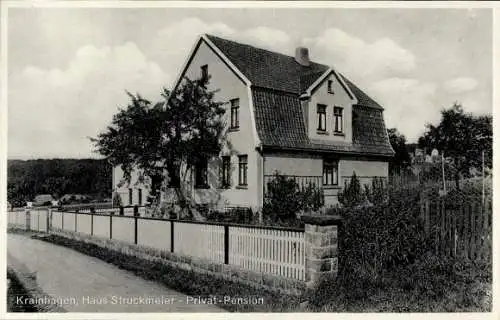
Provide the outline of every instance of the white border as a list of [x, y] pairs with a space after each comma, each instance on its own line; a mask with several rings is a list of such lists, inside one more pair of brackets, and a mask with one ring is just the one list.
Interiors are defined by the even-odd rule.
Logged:
[[[0, 227], [3, 231], [0, 246], [0, 253], [2, 257], [6, 257], [6, 225], [4, 217], [6, 206], [6, 166], [7, 144], [7, 9], [14, 7], [79, 8], [85, 7], [104, 8], [163, 8], [167, 7], [174, 8], [199, 7], [210, 8], [237, 8], [248, 7], [271, 8], [322, 8], [363, 8], [367, 7], [390, 8], [494, 8], [493, 28], [494, 32], [493, 53], [494, 81], [500, 71], [499, 64], [494, 61], [500, 57], [498, 48], [500, 41], [500, 36], [499, 24], [495, 22], [500, 16], [500, 4], [491, 1], [485, 2], [459, 2], [455, 1], [445, 2], [397, 2], [383, 1], [374, 3], [365, 1], [361, 2], [286, 2], [282, 1], [258, 2], [241, 1], [235, 2], [193, 1], [174, 1], [170, 2], [152, 1], [55, 1], [6, 1], [0, 1], [1, 25], [1, 63], [0, 67], [2, 77], [0, 99], [1, 103], [0, 114], [0, 151], [2, 156], [0, 160], [0, 211], [3, 215], [0, 219]], [[455, 318], [478, 319], [500, 319], [498, 312], [499, 299], [497, 295], [498, 289], [498, 255], [494, 253], [493, 313], [431, 314], [334, 314], [237, 314], [232, 316], [239, 318], [259, 317], [280, 318], [293, 318], [300, 319], [306, 316], [311, 319], [349, 319], [353, 317], [364, 319], [381, 319], [405, 317], [411, 319], [420, 319], [424, 317], [430, 319]], [[8, 319], [38, 319], [42, 318], [65, 319], [147, 319], [155, 318], [160, 319], [168, 318], [193, 319], [198, 318], [225, 319], [230, 317], [226, 314], [146, 314], [109, 313], [105, 314], [78, 313], [64, 314], [4, 314], [6, 306], [4, 302], [6, 290], [5, 281], [0, 281], [0, 305], [1, 317]], [[500, 162], [495, 150], [500, 150], [500, 143], [496, 140], [497, 108], [499, 83], [494, 82], [493, 99], [494, 133], [494, 174], [496, 177]], [[499, 228], [495, 221], [493, 248], [495, 253], [498, 240]], [[497, 189], [498, 183], [495, 179], [493, 183], [494, 190]], [[2, 271], [5, 276], [5, 263], [1, 263]], [[495, 191], [494, 209], [498, 200]]]

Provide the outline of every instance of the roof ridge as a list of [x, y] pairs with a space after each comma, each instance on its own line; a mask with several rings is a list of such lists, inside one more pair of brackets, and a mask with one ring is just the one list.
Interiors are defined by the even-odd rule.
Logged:
[[[238, 44], [238, 45], [250, 47], [254, 49], [265, 51], [272, 54], [276, 54], [289, 58], [296, 60], [294, 56], [275, 51], [261, 47], [260, 47], [246, 43], [244, 43], [237, 41], [217, 36], [211, 34], [205, 33], [206, 36], [210, 38], [211, 37], [216, 38], [220, 40], [231, 42]], [[323, 66], [330, 68], [330, 66], [329, 65], [313, 61], [310, 61], [310, 63]], [[299, 64], [298, 61], [297, 64]]]

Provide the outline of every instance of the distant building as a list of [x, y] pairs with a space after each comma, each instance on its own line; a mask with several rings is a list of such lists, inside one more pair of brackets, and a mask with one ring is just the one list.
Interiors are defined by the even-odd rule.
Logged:
[[85, 195], [79, 194], [65, 194], [58, 200], [61, 202], [77, 201], [81, 201], [86, 199], [89, 198]]
[[33, 203], [33, 205], [38, 206], [43, 205], [48, 203], [50, 205], [55, 199], [49, 194], [42, 194], [35, 196]]

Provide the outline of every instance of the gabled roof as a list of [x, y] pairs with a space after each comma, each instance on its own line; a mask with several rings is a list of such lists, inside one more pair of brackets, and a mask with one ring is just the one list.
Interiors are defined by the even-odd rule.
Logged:
[[326, 65], [313, 62], [307, 67], [303, 66], [296, 62], [294, 57], [247, 45], [210, 35], [206, 35], [207, 39], [213, 43], [252, 84], [251, 90], [255, 115], [257, 133], [264, 146], [284, 149], [319, 150], [341, 152], [357, 154], [372, 154], [388, 156], [392, 156], [394, 152], [389, 141], [383, 118], [383, 108], [359, 88], [341, 74], [337, 73], [357, 100], [357, 104], [353, 107], [353, 143], [326, 142], [309, 139], [305, 125], [303, 112], [299, 96], [304, 93], [331, 68]]

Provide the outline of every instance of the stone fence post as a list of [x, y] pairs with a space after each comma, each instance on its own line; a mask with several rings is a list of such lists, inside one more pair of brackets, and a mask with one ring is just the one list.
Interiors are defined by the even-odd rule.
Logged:
[[306, 259], [305, 263], [306, 273], [306, 282], [308, 288], [313, 288], [317, 286], [323, 278], [335, 278], [338, 272], [338, 233], [341, 222], [341, 216], [329, 216], [305, 215], [300, 218], [305, 224], [305, 245]]

